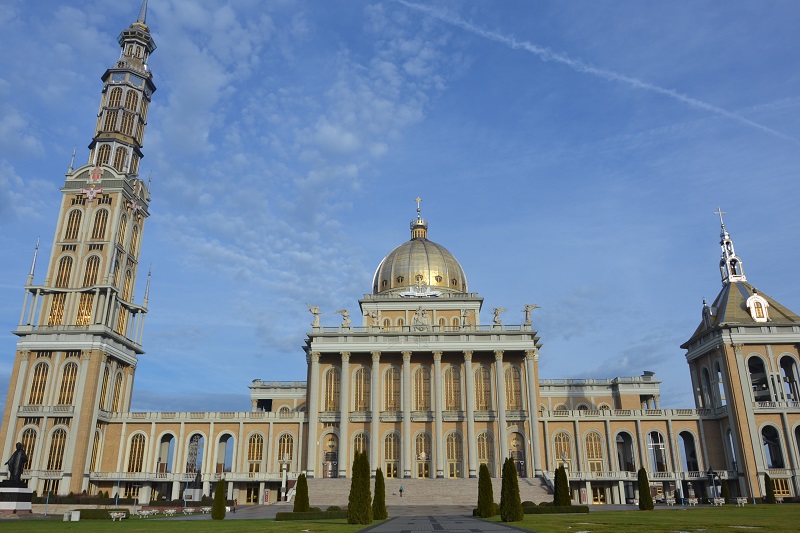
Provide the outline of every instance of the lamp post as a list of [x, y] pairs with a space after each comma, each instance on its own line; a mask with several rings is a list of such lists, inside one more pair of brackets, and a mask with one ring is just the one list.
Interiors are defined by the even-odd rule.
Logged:
[[287, 492], [288, 494], [287, 485], [287, 473], [289, 462], [289, 454], [285, 453], [281, 461], [282, 473], [282, 480], [281, 491], [283, 495], [283, 501], [287, 501]]
[[707, 473], [707, 474], [712, 484], [712, 494], [714, 499], [718, 498], [717, 493], [715, 478], [716, 473], [710, 468], [709, 469]]

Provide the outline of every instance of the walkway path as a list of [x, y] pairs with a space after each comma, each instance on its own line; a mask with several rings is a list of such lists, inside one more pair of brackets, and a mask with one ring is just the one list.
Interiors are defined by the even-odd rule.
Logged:
[[462, 515], [430, 515], [426, 516], [400, 516], [360, 531], [359, 533], [408, 533], [434, 531], [438, 531], [450, 533], [515, 533], [519, 531], [531, 532], [494, 522], [489, 522]]

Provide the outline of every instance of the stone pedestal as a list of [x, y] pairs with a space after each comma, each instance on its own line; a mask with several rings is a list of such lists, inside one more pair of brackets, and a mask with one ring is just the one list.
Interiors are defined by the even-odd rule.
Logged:
[[0, 484], [0, 513], [31, 513], [32, 509], [32, 490], [22, 486], [8, 482], [4, 482]]

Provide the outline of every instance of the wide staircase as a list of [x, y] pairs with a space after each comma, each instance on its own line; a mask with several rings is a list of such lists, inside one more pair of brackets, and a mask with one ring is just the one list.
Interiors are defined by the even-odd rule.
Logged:
[[[385, 479], [386, 505], [464, 505], [475, 506], [477, 502], [478, 479]], [[310, 505], [324, 509], [329, 505], [347, 506], [351, 479], [343, 478], [334, 478], [322, 479], [308, 479]], [[552, 500], [552, 493], [540, 477], [518, 479], [521, 500], [538, 503]], [[502, 479], [492, 479], [494, 499], [499, 503], [500, 499]], [[374, 491], [374, 479], [371, 479], [371, 490]], [[399, 489], [402, 485], [404, 490], [401, 498]]]

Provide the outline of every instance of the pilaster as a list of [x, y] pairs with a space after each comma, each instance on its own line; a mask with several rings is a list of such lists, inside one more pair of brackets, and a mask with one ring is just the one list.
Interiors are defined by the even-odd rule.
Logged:
[[372, 351], [371, 380], [372, 384], [370, 392], [371, 410], [371, 436], [370, 440], [371, 456], [370, 464], [371, 468], [371, 475], [375, 475], [375, 471], [383, 461], [380, 455], [381, 446], [380, 425], [380, 414], [381, 398], [383, 390], [381, 384], [380, 361], [381, 351]]
[[411, 360], [412, 352], [408, 351], [402, 353], [403, 360], [402, 383], [403, 434], [402, 441], [402, 460], [403, 478], [411, 478], [412, 454], [411, 409], [412, 411], [411, 392]]
[[347, 477], [348, 468], [350, 464], [349, 453], [349, 446], [350, 442], [349, 427], [350, 391], [350, 352], [341, 352], [340, 405], [339, 449], [338, 458], [338, 477]]
[[528, 417], [530, 433], [532, 460], [534, 475], [540, 475], [542, 472], [540, 442], [539, 431], [539, 409], [538, 400], [536, 394], [536, 386], [538, 378], [536, 370], [536, 364], [538, 361], [538, 349], [525, 351], [526, 386], [528, 399]]
[[503, 350], [495, 350], [495, 372], [498, 406], [497, 404], [498, 418], [498, 434], [501, 453], [500, 460], [502, 465], [509, 454], [507, 429], [506, 414], [506, 400], [503, 361]]
[[309, 382], [308, 387], [309, 405], [307, 410], [308, 414], [308, 431], [306, 473], [307, 478], [314, 478], [317, 459], [317, 429], [319, 417], [319, 379], [320, 369], [319, 364], [320, 356], [320, 352], [311, 352], [309, 355], [311, 365]]
[[444, 456], [442, 415], [443, 407], [443, 391], [441, 365], [442, 351], [433, 351], [434, 367], [434, 377], [433, 382], [435, 405], [434, 428], [435, 464], [436, 478], [444, 478]]
[[467, 433], [465, 443], [467, 447], [468, 463], [468, 474], [469, 478], [476, 478], [478, 466], [477, 453], [477, 445], [475, 431], [475, 421], [474, 417], [475, 405], [475, 393], [474, 372], [472, 366], [472, 351], [463, 351], [464, 358], [465, 378], [466, 385]]

